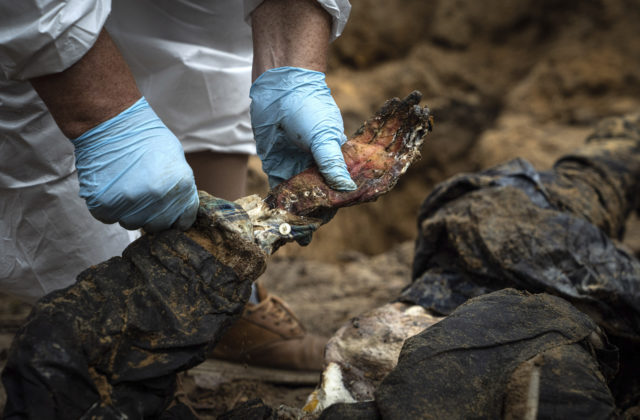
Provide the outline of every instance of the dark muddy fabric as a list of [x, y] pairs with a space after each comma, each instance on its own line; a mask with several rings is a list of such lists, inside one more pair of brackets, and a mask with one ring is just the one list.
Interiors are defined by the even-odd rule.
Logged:
[[580, 216], [602, 229], [610, 238], [621, 239], [624, 232], [625, 219], [633, 209], [640, 211], [640, 114], [621, 118], [611, 118], [603, 120], [587, 140], [587, 146], [574, 153], [559, 159], [554, 166], [553, 171], [541, 173], [545, 187], [549, 193], [551, 203], [557, 208]]
[[397, 366], [384, 380], [376, 392], [376, 403], [383, 419], [407, 419], [521, 418], [522, 403], [530, 389], [540, 395], [537, 406], [538, 418], [585, 418], [604, 419], [614, 415], [615, 405], [604, 376], [616, 371], [616, 351], [607, 344], [605, 337], [590, 318], [562, 299], [546, 294], [531, 295], [510, 288], [473, 299], [456, 309], [451, 315], [405, 342]]
[[[533, 408], [537, 411], [539, 419], [563, 419], [567, 418], [584, 419], [609, 419], [613, 414], [614, 401], [606, 385], [605, 377], [599, 368], [611, 372], [612, 365], [599, 365], [595, 362], [593, 354], [582, 346], [576, 345], [562, 345], [543, 352], [518, 366], [513, 372], [505, 389], [505, 398], [503, 410], [505, 419], [524, 419]], [[600, 354], [606, 362], [607, 357], [613, 355], [603, 350]], [[534, 400], [529, 399], [532, 389], [536, 391]]]
[[192, 410], [186, 405], [182, 403], [177, 404], [172, 406], [163, 412], [159, 419], [160, 420], [198, 420], [198, 416], [196, 416]]
[[640, 184], [640, 121], [638, 117], [604, 120], [583, 149], [559, 160], [552, 171], [539, 173], [524, 160], [518, 159], [479, 173], [461, 175], [439, 185], [423, 204], [418, 218], [419, 230], [413, 269], [413, 282], [402, 294], [400, 300], [421, 305], [440, 314], [448, 314], [469, 298], [508, 287], [535, 292], [545, 292], [566, 298], [590, 315], [611, 334], [633, 340], [640, 340], [640, 263], [611, 240], [621, 235], [626, 217], [639, 204]]
[[250, 292], [250, 280], [241, 280], [235, 272], [181, 232], [172, 230], [153, 235], [146, 235], [129, 246], [121, 257], [117, 257], [84, 271], [73, 286], [53, 293], [40, 300], [13, 342], [2, 378], [7, 394], [4, 418], [62, 419], [79, 418], [129, 418], [158, 417], [170, 401], [174, 393], [176, 373], [200, 363], [222, 332], [241, 312]]
[[332, 405], [322, 411], [321, 415], [318, 420], [342, 420], [346, 419], [353, 420], [378, 420], [382, 419], [374, 401], [369, 402], [347, 403], [340, 403]]

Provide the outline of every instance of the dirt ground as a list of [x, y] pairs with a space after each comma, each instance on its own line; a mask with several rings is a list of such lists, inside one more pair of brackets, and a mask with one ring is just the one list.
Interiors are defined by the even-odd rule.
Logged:
[[[327, 336], [352, 317], [391, 300], [409, 282], [418, 207], [435, 184], [454, 174], [481, 169], [520, 155], [540, 169], [549, 168], [556, 158], [580, 145], [598, 118], [640, 111], [640, 0], [551, 1], [467, 0], [394, 0], [356, 0], [345, 34], [332, 45], [328, 83], [343, 114], [347, 133], [353, 133], [364, 119], [391, 96], [403, 96], [413, 90], [420, 90], [435, 116], [435, 129], [424, 146], [422, 156], [392, 192], [373, 203], [341, 210], [332, 222], [321, 229], [307, 248], [289, 244], [272, 258], [261, 281], [269, 290], [285, 299], [311, 332]], [[184, 387], [202, 418], [213, 418], [241, 402], [258, 396], [274, 408], [281, 404], [301, 408], [312, 387], [274, 385], [266, 382], [246, 380], [228, 382], [211, 389], [197, 388], [187, 375]], [[0, 360], [5, 360], [11, 337], [30, 308], [3, 295], [0, 299]], [[629, 223], [624, 245], [640, 256], [640, 221], [636, 215]], [[251, 161], [249, 192], [263, 192], [267, 189], [257, 159]], [[0, 393], [0, 405], [4, 405], [4, 395]]]

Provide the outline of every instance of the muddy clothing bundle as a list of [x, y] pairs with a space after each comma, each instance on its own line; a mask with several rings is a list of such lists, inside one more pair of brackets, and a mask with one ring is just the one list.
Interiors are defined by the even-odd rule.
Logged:
[[448, 317], [406, 341], [396, 367], [376, 390], [375, 401], [335, 405], [323, 411], [322, 419], [423, 418], [608, 418], [633, 412], [640, 407], [640, 275], [640, 262], [614, 242], [622, 237], [626, 216], [640, 208], [640, 116], [604, 120], [582, 149], [559, 160], [550, 172], [538, 172], [521, 158], [479, 173], [459, 175], [439, 185], [423, 204], [418, 219], [419, 232], [413, 269], [413, 283], [403, 291], [400, 300]]
[[418, 218], [419, 230], [413, 269], [413, 284], [402, 293], [402, 300], [418, 304], [437, 313], [446, 315], [469, 298], [507, 287], [513, 287], [533, 292], [547, 292], [567, 299], [591, 316], [612, 335], [640, 338], [640, 262], [613, 242], [622, 238], [626, 217], [640, 206], [640, 117], [604, 121], [584, 148], [559, 160], [550, 172], [536, 172], [526, 161], [518, 159], [480, 173], [456, 177], [438, 186], [423, 204]]
[[224, 332], [241, 313], [249, 297], [252, 283], [266, 267], [266, 257], [258, 246], [240, 237], [248, 232], [226, 231], [218, 225], [222, 212], [225, 220], [233, 219], [242, 228], [242, 216], [251, 228], [245, 213], [228, 201], [202, 196], [197, 222], [191, 230], [211, 235], [200, 243], [207, 244], [207, 250], [182, 232], [170, 230], [142, 237], [127, 247], [122, 257], [115, 257], [84, 271], [73, 286], [51, 293], [39, 301], [14, 340], [2, 378], [7, 395], [4, 419], [156, 418], [164, 414], [175, 393], [176, 374], [204, 361]]

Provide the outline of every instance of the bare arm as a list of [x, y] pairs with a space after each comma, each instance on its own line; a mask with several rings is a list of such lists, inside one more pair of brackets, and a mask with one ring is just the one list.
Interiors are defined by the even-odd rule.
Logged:
[[77, 62], [63, 72], [34, 78], [29, 81], [45, 103], [60, 129], [70, 139], [76, 138], [86, 131], [115, 116], [131, 105], [142, 96], [126, 63], [107, 32], [103, 29], [93, 47]]
[[327, 54], [331, 27], [331, 18], [327, 12], [313, 0], [266, 0], [255, 9], [251, 15], [253, 34], [254, 57], [252, 77], [253, 81], [265, 71], [274, 68], [286, 66], [298, 67], [322, 72], [326, 71]]

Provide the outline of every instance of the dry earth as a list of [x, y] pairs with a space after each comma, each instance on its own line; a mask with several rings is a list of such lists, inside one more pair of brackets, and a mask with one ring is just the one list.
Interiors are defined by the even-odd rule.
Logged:
[[[374, 203], [342, 210], [331, 223], [321, 229], [307, 248], [288, 245], [273, 257], [261, 281], [273, 292], [286, 300], [312, 332], [328, 336], [350, 318], [392, 299], [409, 280], [417, 208], [436, 183], [456, 173], [473, 171], [520, 155], [544, 170], [558, 157], [580, 145], [598, 118], [640, 110], [640, 0], [541, 1], [407, 0], [357, 0], [353, 2], [352, 18], [343, 36], [333, 45], [328, 81], [344, 117], [347, 134], [353, 132], [365, 118], [389, 97], [402, 96], [415, 89], [422, 91], [436, 118], [435, 130], [424, 147], [422, 160], [415, 165], [391, 193]], [[187, 376], [184, 386], [203, 418], [214, 418], [242, 401], [259, 396], [269, 404], [301, 407], [312, 388], [279, 386], [259, 381], [244, 380], [226, 383], [213, 389], [198, 389]], [[0, 298], [0, 358], [5, 361], [8, 343], [29, 308], [7, 297]], [[635, 216], [629, 223], [625, 244], [640, 256], [640, 220]], [[250, 192], [264, 192], [266, 187], [257, 160], [251, 161]]]

